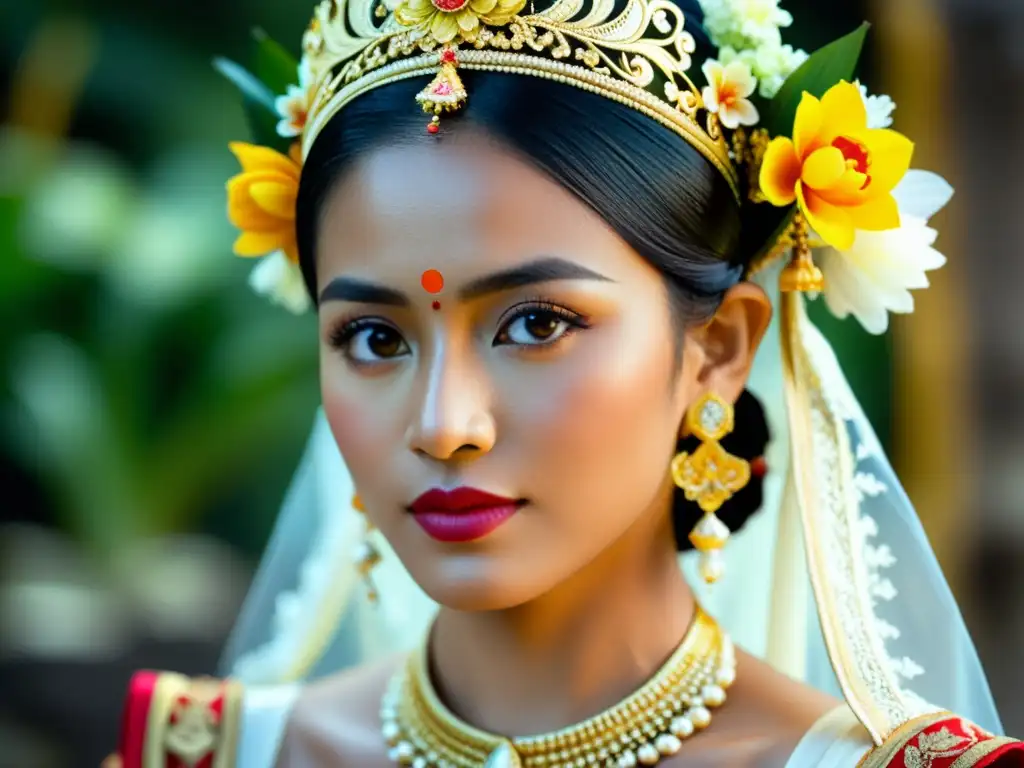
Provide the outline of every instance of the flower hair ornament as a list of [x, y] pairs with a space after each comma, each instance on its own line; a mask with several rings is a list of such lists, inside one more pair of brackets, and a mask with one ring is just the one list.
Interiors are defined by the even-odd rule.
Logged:
[[[847, 426], [849, 407], [823, 374], [839, 368], [805, 315], [805, 299], [821, 298], [836, 317], [854, 316], [869, 333], [885, 332], [890, 314], [913, 311], [912, 290], [928, 286], [927, 272], [945, 264], [928, 221], [950, 198], [953, 190], [939, 175], [911, 169], [913, 142], [891, 128], [892, 100], [871, 94], [853, 78], [868, 28], [863, 26], [809, 54], [782, 43], [782, 32], [793, 20], [774, 0], [701, 0], [703, 27], [717, 53], [699, 59], [695, 21], [668, 0], [321, 0], [304, 35], [300, 62], [260, 32], [252, 72], [223, 59], [216, 66], [242, 91], [257, 144], [231, 144], [242, 171], [228, 182], [228, 216], [240, 232], [234, 253], [259, 259], [249, 281], [256, 290], [295, 312], [310, 307], [298, 263], [294, 210], [302, 164], [323, 127], [352, 101], [377, 88], [412, 78], [423, 85], [408, 109], [424, 111], [423, 131], [440, 140], [474, 97], [461, 75], [481, 71], [542, 78], [597, 94], [645, 115], [698, 150], [727, 182], [741, 210], [741, 246], [748, 279], [778, 261], [780, 339], [793, 492], [827, 654], [845, 698], [877, 744], [927, 708], [905, 694], [875, 635], [868, 572], [857, 539], [860, 497], [855, 486], [856, 463]], [[684, 486], [700, 481], [679, 473]]]

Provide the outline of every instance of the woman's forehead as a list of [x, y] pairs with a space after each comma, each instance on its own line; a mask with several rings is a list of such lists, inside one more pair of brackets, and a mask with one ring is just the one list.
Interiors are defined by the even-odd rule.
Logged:
[[462, 218], [468, 224], [483, 222], [493, 225], [518, 215], [532, 214], [541, 224], [548, 218], [542, 214], [553, 205], [573, 207], [583, 205], [546, 175], [494, 143], [474, 136], [465, 136], [450, 141], [418, 142], [406, 145], [384, 146], [366, 154], [340, 179], [330, 203], [330, 213], [345, 218], [356, 217], [393, 222]]
[[541, 171], [494, 144], [481, 140], [468, 140], [385, 147], [367, 155], [341, 178], [325, 207], [319, 238], [318, 265], [325, 276], [342, 271], [372, 269], [377, 275], [414, 268], [440, 268], [440, 264], [498, 268], [543, 256], [555, 256], [594, 264], [616, 258], [638, 259], [632, 251], [589, 206]]

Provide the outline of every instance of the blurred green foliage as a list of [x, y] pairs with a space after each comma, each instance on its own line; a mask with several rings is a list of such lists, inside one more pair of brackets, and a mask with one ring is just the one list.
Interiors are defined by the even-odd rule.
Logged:
[[[3, 40], [10, 108], [0, 140], [0, 248], [0, 435], [11, 487], [29, 491], [36, 508], [11, 510], [10, 518], [58, 525], [99, 557], [116, 550], [129, 538], [212, 527], [255, 555], [261, 545], [308, 432], [318, 398], [314, 317], [296, 318], [253, 295], [245, 285], [250, 262], [230, 256], [233, 232], [224, 215], [224, 181], [238, 169], [225, 141], [249, 137], [237, 93], [212, 68], [212, 51], [248, 53], [252, 45], [245, 23], [259, 9], [218, 7], [237, 34], [227, 39], [206, 24], [187, 30], [175, 9], [96, 3], [84, 16], [71, 7], [21, 7], [5, 30], [24, 34]], [[304, 14], [289, 13], [293, 27], [302, 28]]]

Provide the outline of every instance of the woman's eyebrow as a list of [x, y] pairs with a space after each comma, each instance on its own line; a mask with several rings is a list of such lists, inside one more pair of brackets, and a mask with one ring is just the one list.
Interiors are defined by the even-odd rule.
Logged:
[[[574, 262], [555, 257], [544, 257], [519, 266], [482, 276], [469, 282], [458, 291], [460, 301], [469, 301], [489, 294], [540, 283], [559, 280], [594, 280], [611, 282], [610, 278]], [[330, 281], [320, 294], [319, 303], [335, 300], [394, 306], [408, 306], [411, 302], [406, 294], [398, 290], [357, 278], [337, 277]]]

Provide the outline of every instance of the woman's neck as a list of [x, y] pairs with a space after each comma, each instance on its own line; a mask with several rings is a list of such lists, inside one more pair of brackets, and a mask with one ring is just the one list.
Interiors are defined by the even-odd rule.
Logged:
[[441, 609], [431, 634], [432, 679], [442, 700], [470, 725], [511, 737], [554, 731], [585, 719], [616, 703], [649, 680], [680, 642], [694, 613], [694, 599], [679, 570], [670, 521], [666, 516], [657, 521], [640, 523], [619, 542], [565, 582], [543, 596], [513, 610], [472, 613]]

